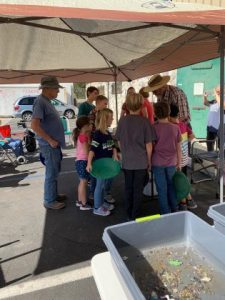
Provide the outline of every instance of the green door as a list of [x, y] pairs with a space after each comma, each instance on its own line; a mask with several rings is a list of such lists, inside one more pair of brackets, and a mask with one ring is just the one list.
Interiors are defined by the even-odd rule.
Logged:
[[[208, 113], [208, 108], [203, 105], [203, 91], [212, 91], [219, 83], [219, 59], [214, 59], [186, 67], [178, 69], [177, 72], [177, 86], [183, 90], [187, 96], [191, 115], [191, 123], [194, 133], [197, 138], [205, 138], [206, 136], [207, 117]], [[213, 99], [213, 95], [209, 95], [209, 99]]]

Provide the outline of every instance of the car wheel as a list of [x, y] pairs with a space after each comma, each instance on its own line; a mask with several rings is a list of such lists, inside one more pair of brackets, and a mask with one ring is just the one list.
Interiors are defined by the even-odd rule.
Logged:
[[76, 116], [75, 115], [74, 111], [70, 109], [71, 110], [66, 110], [64, 114], [64, 116], [68, 118], [68, 119], [72, 119]]
[[31, 121], [32, 117], [32, 113], [30, 112], [24, 112], [22, 115], [22, 119], [25, 121]]

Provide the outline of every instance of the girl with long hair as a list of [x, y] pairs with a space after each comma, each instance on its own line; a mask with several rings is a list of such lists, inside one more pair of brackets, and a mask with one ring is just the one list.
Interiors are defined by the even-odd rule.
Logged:
[[86, 169], [89, 149], [90, 139], [90, 135], [92, 127], [89, 118], [86, 116], [82, 116], [77, 119], [76, 126], [78, 126], [74, 129], [73, 133], [73, 137], [76, 148], [76, 158], [75, 165], [76, 171], [79, 177], [78, 194], [78, 199], [76, 202], [76, 206], [80, 207], [80, 210], [88, 210], [92, 209], [91, 205], [88, 204], [87, 199], [87, 187], [89, 178], [89, 174]]
[[[113, 119], [113, 111], [107, 108], [105, 108], [97, 113], [96, 120], [96, 130], [93, 137], [90, 151], [88, 157], [87, 172], [90, 172], [92, 168], [92, 163], [93, 159], [108, 158], [113, 158], [118, 161], [117, 155], [117, 151], [115, 147], [113, 139], [111, 135], [108, 130], [112, 123]], [[104, 201], [105, 193], [105, 187], [108, 181], [104, 179], [97, 178], [96, 183], [96, 187], [94, 193], [94, 206], [93, 213], [97, 215], [104, 216], [108, 216], [113, 208], [114, 210], [114, 205], [108, 203]]]

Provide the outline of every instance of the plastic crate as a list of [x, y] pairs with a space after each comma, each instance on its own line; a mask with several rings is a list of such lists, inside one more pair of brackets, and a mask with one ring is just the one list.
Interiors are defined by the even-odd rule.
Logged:
[[225, 234], [225, 203], [221, 203], [223, 204], [219, 204], [213, 205], [209, 207], [207, 215], [211, 218], [213, 219], [214, 223], [215, 229], [219, 230], [221, 233]]
[[[184, 245], [192, 248], [205, 257], [216, 270], [221, 273], [222, 280], [225, 280], [225, 240], [223, 235], [218, 231], [191, 212], [179, 212], [172, 214], [164, 215], [157, 219], [140, 223], [133, 221], [109, 227], [104, 230], [103, 236], [103, 240], [110, 252], [115, 270], [121, 282], [128, 299], [133, 299], [137, 300], [146, 299], [127, 266], [127, 262], [123, 259], [132, 256], [135, 252], [141, 255], [150, 250], [162, 247], [176, 247], [176, 245]], [[220, 296], [225, 297], [225, 287], [221, 284], [222, 291], [218, 291], [218, 294], [213, 296], [213, 298], [200, 298], [203, 299], [225, 299]]]

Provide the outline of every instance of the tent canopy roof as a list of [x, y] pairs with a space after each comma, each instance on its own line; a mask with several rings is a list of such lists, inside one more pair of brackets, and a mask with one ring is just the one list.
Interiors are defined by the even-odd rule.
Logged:
[[[205, 5], [204, 0], [193, 4], [191, 0], [187, 3], [166, 0], [138, 1], [113, 1], [113, 7], [110, 1], [98, 1], [94, 4], [90, 1], [52, 1], [43, 0], [39, 6], [36, 0], [28, 1], [10, 1], [2, 0], [0, 6], [0, 38], [1, 42], [0, 53], [0, 83], [11, 83], [40, 82], [40, 78], [45, 74], [58, 76], [61, 82], [68, 82], [113, 81], [116, 72], [119, 80], [130, 80], [187, 65], [219, 56], [218, 51], [218, 39], [220, 27], [216, 25], [219, 18], [206, 20], [204, 13], [212, 14], [222, 17], [221, 24], [225, 24], [225, 12], [221, 6], [225, 4], [225, 0], [216, 5], [216, 1], [212, 0], [212, 6]], [[199, 10], [198, 15], [199, 22], [195, 22], [196, 6]], [[181, 25], [180, 14], [184, 14]], [[190, 16], [193, 23], [197, 25], [191, 25]], [[198, 25], [203, 23], [212, 25]]]

